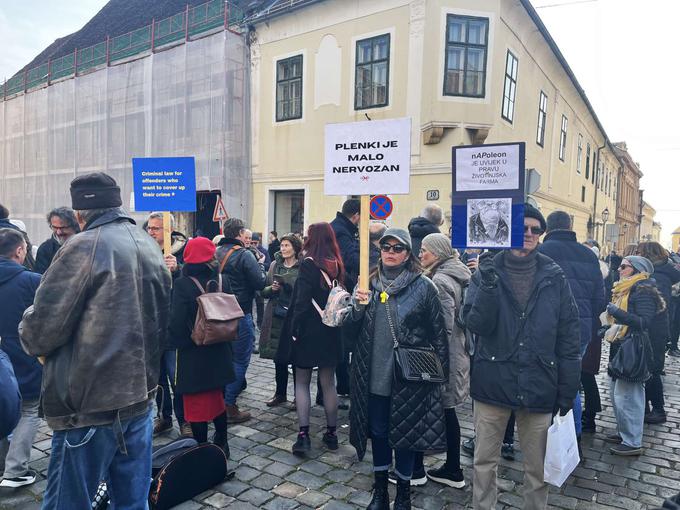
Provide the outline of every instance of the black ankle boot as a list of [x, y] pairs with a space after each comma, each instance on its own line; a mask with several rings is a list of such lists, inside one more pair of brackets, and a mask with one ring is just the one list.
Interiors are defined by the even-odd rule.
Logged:
[[373, 496], [366, 510], [389, 510], [388, 478], [388, 471], [375, 471], [374, 476], [375, 481], [373, 488]]
[[222, 433], [215, 433], [213, 437], [213, 444], [221, 448], [224, 452], [227, 459], [231, 458], [230, 457], [230, 451], [228, 443], [228, 437], [226, 431]]
[[397, 492], [396, 497], [394, 503], [393, 510], [411, 510], [410, 484], [410, 480], [403, 480], [400, 478], [398, 478], [397, 483]]

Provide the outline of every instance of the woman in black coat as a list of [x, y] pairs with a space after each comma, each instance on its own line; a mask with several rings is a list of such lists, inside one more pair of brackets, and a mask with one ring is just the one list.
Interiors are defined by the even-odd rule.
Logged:
[[186, 420], [190, 423], [194, 438], [200, 443], [207, 442], [208, 422], [212, 421], [215, 426], [214, 443], [222, 448], [229, 459], [229, 449], [227, 439], [227, 418], [224, 397], [224, 387], [235, 380], [231, 345], [227, 342], [203, 346], [198, 346], [190, 339], [198, 309], [196, 298], [204, 292], [198, 287], [213, 292], [221, 279], [223, 292], [228, 292], [228, 282], [218, 276], [218, 264], [215, 258], [215, 246], [208, 238], [199, 237], [189, 240], [184, 251], [184, 264], [181, 277], [176, 280], [174, 284], [169, 332], [169, 344], [177, 349], [176, 386], [178, 393], [182, 393]]
[[[611, 343], [610, 352], [610, 361], [614, 359], [620, 347], [619, 342], [626, 338], [629, 329], [647, 332], [652, 346], [656, 343], [654, 327], [659, 315], [666, 309], [665, 303], [650, 276], [654, 270], [652, 262], [642, 256], [626, 256], [619, 267], [621, 278], [613, 288], [612, 301], [607, 307], [608, 321], [610, 327], [605, 334], [605, 340]], [[612, 384], [610, 393], [617, 423], [618, 434], [607, 436], [606, 441], [616, 443], [609, 449], [612, 454], [627, 456], [639, 455], [643, 452], [642, 443], [645, 403], [645, 381], [632, 382], [612, 377]]]
[[[388, 474], [394, 449], [397, 489], [394, 510], [411, 509], [410, 484], [416, 452], [446, 448], [445, 418], [441, 397], [441, 385], [427, 382], [406, 382], [400, 378], [394, 360], [395, 341], [401, 347], [416, 346], [432, 348], [443, 366], [445, 376], [448, 381], [449, 364], [448, 341], [445, 322], [436, 286], [422, 274], [420, 263], [411, 251], [411, 237], [405, 229], [388, 228], [380, 241], [382, 259], [371, 277], [370, 290], [355, 289], [355, 306], [351, 318], [362, 323], [351, 365], [350, 443], [356, 448], [360, 460], [365, 455], [368, 436], [371, 438], [375, 481], [373, 497], [368, 510], [385, 510], [389, 509]], [[368, 305], [360, 305], [361, 301], [368, 301]]]
[[337, 394], [335, 384], [335, 368], [342, 360], [343, 348], [339, 328], [331, 328], [321, 323], [321, 312], [326, 306], [330, 288], [327, 280], [343, 282], [344, 278], [344, 268], [335, 236], [330, 224], [324, 222], [309, 225], [308, 236], [302, 251], [303, 258], [295, 284], [289, 310], [283, 327], [275, 362], [283, 364], [293, 364], [295, 371], [295, 391], [296, 407], [299, 423], [299, 433], [292, 450], [294, 454], [303, 455], [311, 449], [309, 434], [309, 419], [311, 407], [310, 385], [313, 367], [318, 367], [318, 377], [324, 397], [323, 401], [326, 416], [327, 428], [321, 441], [330, 449], [335, 450], [339, 447], [336, 433], [337, 419]]

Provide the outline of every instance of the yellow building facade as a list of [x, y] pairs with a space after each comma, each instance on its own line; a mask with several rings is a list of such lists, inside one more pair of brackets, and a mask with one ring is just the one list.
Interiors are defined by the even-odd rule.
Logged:
[[660, 225], [654, 221], [656, 213], [655, 208], [643, 200], [642, 207], [642, 215], [640, 224], [639, 241], [659, 241], [660, 233]]
[[[579, 240], [594, 237], [604, 241], [606, 223], [615, 223], [617, 183], [620, 164], [601, 124], [559, 50], [527, 0], [318, 0], [296, 10], [253, 19], [250, 31], [252, 143], [252, 226], [259, 231], [303, 231], [312, 222], [332, 220], [346, 197], [323, 196], [324, 132], [325, 124], [407, 117], [411, 118], [411, 194], [392, 196], [395, 211], [386, 223], [403, 227], [429, 203], [438, 203], [447, 213], [447, 223], [442, 230], [449, 228], [452, 184], [451, 152], [452, 146], [523, 141], [526, 145], [526, 166], [541, 173], [540, 189], [532, 195], [545, 215], [559, 209], [571, 213]], [[609, 218], [603, 222], [602, 212], [607, 209]]]
[[679, 227], [672, 233], [671, 238], [671, 247], [672, 251], [676, 253], [680, 253], [680, 227]]

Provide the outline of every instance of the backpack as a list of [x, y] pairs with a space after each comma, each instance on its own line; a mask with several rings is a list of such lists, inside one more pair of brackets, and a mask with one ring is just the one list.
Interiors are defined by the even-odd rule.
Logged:
[[[332, 281], [325, 271], [319, 268], [330, 290], [328, 295], [327, 302], [325, 309], [321, 309], [316, 301], [312, 298], [312, 303], [321, 317], [322, 324], [333, 328], [342, 326], [352, 307], [351, 300], [351, 295], [340, 284], [336, 279]], [[307, 259], [314, 261], [311, 257]]]
[[[206, 292], [197, 279], [191, 276], [191, 279], [202, 293], [196, 298], [198, 308], [191, 338], [197, 346], [202, 346], [231, 341], [237, 339], [239, 320], [245, 316], [234, 295], [222, 292], [222, 275], [218, 273], [217, 288], [216, 292]], [[209, 288], [210, 283], [216, 283], [212, 280], [207, 283], [206, 288]]]

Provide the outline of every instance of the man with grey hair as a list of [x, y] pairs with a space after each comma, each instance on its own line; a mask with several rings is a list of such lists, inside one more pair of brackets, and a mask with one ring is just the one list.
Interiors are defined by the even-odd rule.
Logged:
[[119, 508], [140, 508], [147, 499], [151, 480], [152, 428], [152, 403], [158, 380], [161, 348], [167, 332], [170, 300], [171, 276], [154, 241], [140, 230], [122, 208], [120, 189], [113, 178], [103, 172], [78, 176], [71, 184], [72, 205], [82, 232], [67, 242], [54, 257], [51, 268], [42, 278], [34, 303], [24, 314], [21, 341], [26, 353], [44, 358], [42, 402], [44, 416], [53, 433], [47, 485], [43, 501], [43, 508], [89, 508], [100, 480], [106, 479], [112, 506]]
[[420, 250], [422, 239], [426, 236], [433, 233], [440, 233], [439, 227], [444, 223], [443, 209], [436, 204], [427, 204], [422, 211], [421, 216], [413, 218], [409, 223], [408, 228], [412, 241], [412, 253], [418, 254]]
[[[187, 241], [187, 237], [183, 234], [175, 230], [175, 217], [170, 213], [171, 246], [170, 253], [164, 255], [164, 260], [167, 267], [173, 275], [173, 278], [177, 278], [183, 262], [183, 254]], [[153, 212], [149, 214], [143, 228], [156, 242], [161, 249], [163, 249], [164, 243], [164, 224], [163, 219], [165, 215], [161, 212]]]
[[50, 238], [42, 243], [38, 249], [34, 268], [35, 272], [42, 274], [47, 270], [60, 247], [69, 239], [79, 232], [81, 232], [73, 210], [68, 207], [57, 207], [49, 212], [47, 216], [47, 222], [53, 234]]
[[[180, 434], [184, 437], [191, 437], [192, 433], [190, 424], [184, 418], [183, 396], [176, 392], [175, 384], [176, 360], [176, 349], [163, 346], [163, 352], [161, 358], [159, 381], [159, 390], [156, 395], [157, 415], [154, 421], [154, 436], [173, 429], [172, 416], [174, 412], [180, 430]], [[187, 240], [185, 235], [175, 230], [175, 217], [169, 213], [170, 222], [171, 240], [170, 253], [162, 254], [166, 266], [171, 273], [174, 281], [180, 276], [183, 263], [183, 255]], [[151, 212], [144, 223], [144, 229], [154, 240], [162, 252], [164, 246], [165, 233], [164, 228], [164, 212]]]

